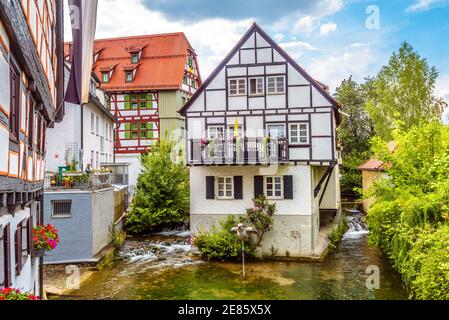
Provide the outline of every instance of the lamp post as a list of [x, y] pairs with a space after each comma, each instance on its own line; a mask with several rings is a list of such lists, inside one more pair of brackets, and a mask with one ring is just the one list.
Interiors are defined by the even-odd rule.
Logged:
[[249, 235], [249, 233], [254, 232], [257, 230], [253, 227], [247, 227], [242, 223], [238, 223], [235, 227], [231, 228], [231, 232], [234, 232], [241, 241], [242, 245], [242, 274], [244, 279], [245, 277], [245, 258], [244, 245], [244, 241], [248, 239]]

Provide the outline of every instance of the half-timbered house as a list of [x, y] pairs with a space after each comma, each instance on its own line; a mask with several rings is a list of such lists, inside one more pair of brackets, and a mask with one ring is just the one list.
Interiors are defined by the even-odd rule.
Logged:
[[62, 1], [48, 0], [43, 1], [17, 0], [0, 0], [0, 7], [0, 287], [11, 287], [39, 294], [41, 287], [40, 265], [43, 261], [32, 257], [32, 227], [43, 220], [41, 208], [43, 189], [45, 145], [45, 134], [47, 126], [62, 119], [62, 111], [56, 107], [63, 101], [62, 63], [63, 59], [62, 18]]
[[[140, 171], [140, 155], [150, 149], [151, 145], [161, 138], [167, 137], [184, 141], [185, 121], [177, 112], [198, 88], [201, 82], [195, 50], [191, 46], [183, 33], [149, 35], [97, 40], [94, 44], [93, 61], [93, 70], [101, 82], [101, 88], [107, 91], [110, 96], [107, 106], [116, 119], [115, 132], [115, 148], [116, 162], [129, 163], [129, 182], [131, 187], [135, 185]], [[70, 44], [66, 45], [66, 53], [70, 52]], [[179, 144], [184, 148], [184, 143]]]
[[191, 214], [191, 230], [194, 235], [200, 227], [208, 228], [230, 214], [244, 214], [248, 208], [253, 206], [252, 199], [262, 194], [277, 205], [273, 230], [266, 234], [262, 247], [263, 254], [296, 257], [320, 256], [327, 246], [327, 235], [332, 221], [340, 210], [339, 179], [339, 152], [337, 146], [336, 129], [340, 122], [339, 105], [330, 95], [326, 86], [315, 80], [303, 69], [255, 23], [234, 48], [180, 111], [186, 118], [188, 135], [187, 140], [187, 162], [190, 166]]

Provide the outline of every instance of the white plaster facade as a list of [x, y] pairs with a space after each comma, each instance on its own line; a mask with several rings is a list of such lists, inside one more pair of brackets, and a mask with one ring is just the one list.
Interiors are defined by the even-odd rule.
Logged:
[[[72, 161], [75, 158], [78, 163], [78, 169], [85, 170], [90, 163], [92, 169], [100, 169], [100, 163], [114, 163], [114, 120], [111, 114], [105, 107], [105, 93], [101, 90], [95, 87], [95, 81], [92, 79], [90, 102], [81, 106], [66, 102], [65, 105], [65, 115], [63, 121], [55, 124], [53, 128], [48, 128], [46, 144], [47, 150], [46, 171], [57, 172], [59, 166], [67, 166], [66, 160]], [[66, 68], [66, 83], [70, 71]]]
[[[32, 258], [30, 254], [22, 256], [22, 265], [18, 273], [16, 269], [15, 231], [20, 228], [20, 224], [28, 219], [32, 216], [33, 224], [35, 226], [38, 219], [38, 202], [34, 201], [30, 206], [16, 212], [15, 215], [6, 215], [0, 216], [0, 262], [4, 263], [7, 254], [5, 244], [9, 246], [9, 256], [10, 266], [9, 275], [10, 287], [15, 288], [23, 292], [29, 292], [38, 295], [40, 291], [39, 284], [39, 258]], [[3, 265], [0, 269], [0, 285], [5, 277]], [[5, 230], [7, 225], [9, 229], [9, 241], [6, 241], [5, 237], [7, 236]]]

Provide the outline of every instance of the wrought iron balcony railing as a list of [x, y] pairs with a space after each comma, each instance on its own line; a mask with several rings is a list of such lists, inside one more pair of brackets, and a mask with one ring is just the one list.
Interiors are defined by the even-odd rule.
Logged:
[[231, 140], [219, 139], [212, 139], [208, 140], [200, 139], [193, 139], [189, 140], [189, 155], [188, 162], [192, 165], [203, 165], [216, 164], [214, 165], [251, 164], [285, 163], [289, 161], [288, 150], [288, 142], [286, 138], [272, 139], [274, 138], [240, 138]]

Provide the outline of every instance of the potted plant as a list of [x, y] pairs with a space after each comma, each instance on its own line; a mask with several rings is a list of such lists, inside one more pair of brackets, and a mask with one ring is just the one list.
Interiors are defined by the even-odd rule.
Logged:
[[40, 300], [38, 296], [35, 296], [29, 293], [23, 293], [16, 289], [12, 288], [3, 288], [5, 289], [0, 289], [0, 300]]
[[201, 150], [202, 151], [204, 150], [207, 145], [209, 145], [210, 142], [211, 141], [205, 138], [201, 138], [200, 142]]
[[59, 237], [57, 229], [53, 226], [49, 224], [45, 226], [41, 225], [37, 225], [37, 226], [33, 228], [33, 244], [32, 257], [43, 257], [46, 251], [50, 251], [54, 250], [59, 242]]
[[71, 188], [73, 178], [72, 180], [72, 177], [68, 176], [65, 176], [63, 179], [63, 184], [64, 188], [68, 188], [67, 189]]

